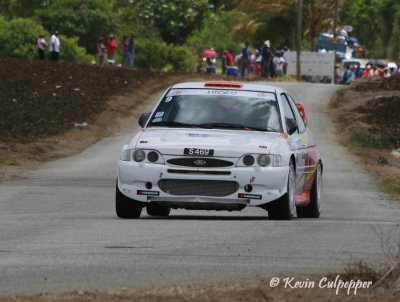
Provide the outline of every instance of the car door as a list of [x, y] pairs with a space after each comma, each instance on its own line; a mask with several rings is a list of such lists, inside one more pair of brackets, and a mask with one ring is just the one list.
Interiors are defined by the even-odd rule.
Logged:
[[281, 93], [282, 108], [284, 115], [284, 121], [283, 121], [286, 125], [287, 132], [289, 136], [288, 138], [290, 146], [292, 151], [295, 155], [296, 159], [296, 194], [300, 194], [304, 192], [305, 178], [306, 169], [307, 151], [307, 147], [308, 135], [306, 131], [306, 128], [296, 107], [291, 97], [286, 93]]

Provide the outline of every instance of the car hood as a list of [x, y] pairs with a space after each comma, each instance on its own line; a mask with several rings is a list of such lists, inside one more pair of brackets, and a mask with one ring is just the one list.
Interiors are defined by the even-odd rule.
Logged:
[[214, 156], [241, 156], [246, 153], [272, 153], [275, 146], [280, 144], [283, 139], [281, 133], [269, 132], [251, 131], [223, 130], [215, 129], [211, 130], [205, 129], [164, 129], [144, 129], [131, 141], [130, 146], [134, 148], [153, 149], [157, 150], [163, 154], [178, 155], [182, 155], [184, 148], [191, 148], [214, 149]]

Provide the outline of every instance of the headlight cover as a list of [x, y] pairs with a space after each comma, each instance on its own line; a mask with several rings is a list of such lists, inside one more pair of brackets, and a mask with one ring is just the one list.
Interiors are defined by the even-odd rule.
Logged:
[[157, 150], [137, 149], [133, 149], [132, 152], [132, 160], [136, 162], [150, 163], [157, 164], [164, 164], [165, 162], [163, 157], [160, 152], [156, 151]]
[[[237, 161], [236, 166], [237, 167], [266, 167], [270, 166], [277, 167], [282, 165], [282, 158], [280, 155], [272, 154], [245, 154]], [[250, 158], [251, 159], [252, 157], [253, 161], [251, 162]]]

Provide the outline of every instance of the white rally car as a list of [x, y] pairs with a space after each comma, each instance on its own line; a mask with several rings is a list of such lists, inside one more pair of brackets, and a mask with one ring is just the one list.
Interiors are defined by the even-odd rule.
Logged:
[[270, 219], [290, 219], [296, 216], [318, 218], [321, 210], [322, 162], [312, 134], [308, 128], [304, 107], [299, 103], [295, 103], [290, 93], [280, 88], [269, 86], [227, 81], [181, 83], [169, 87], [151, 113], [143, 113], [138, 120], [143, 129], [136, 134], [130, 142], [122, 148], [118, 164], [116, 192], [116, 212], [119, 218], [138, 218], [144, 206], [150, 216], [168, 216], [171, 209], [240, 210], [247, 206], [255, 206], [267, 210]]

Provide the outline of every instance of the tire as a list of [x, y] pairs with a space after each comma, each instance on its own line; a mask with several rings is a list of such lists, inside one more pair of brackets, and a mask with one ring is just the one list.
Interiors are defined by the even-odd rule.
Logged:
[[287, 185], [287, 192], [281, 197], [279, 199], [272, 202], [268, 206], [268, 211], [269, 219], [274, 220], [290, 220], [294, 217], [296, 213], [295, 198], [295, 170], [294, 166], [293, 161], [290, 161], [289, 168], [288, 180]]
[[116, 209], [116, 213], [119, 218], [128, 219], [132, 219], [139, 218], [143, 207], [141, 203], [140, 202], [127, 197], [119, 191], [118, 184], [116, 186], [116, 194], [115, 201]]
[[146, 208], [147, 214], [151, 216], [164, 216], [164, 217], [169, 215], [171, 209], [167, 207], [162, 206], [157, 204], [150, 204], [146, 206]]
[[311, 189], [310, 196], [310, 202], [307, 206], [301, 207], [297, 207], [297, 216], [303, 218], [318, 218], [320, 217], [322, 202], [321, 196], [322, 194], [322, 167], [320, 163], [318, 163], [318, 164], [313, 184]]

